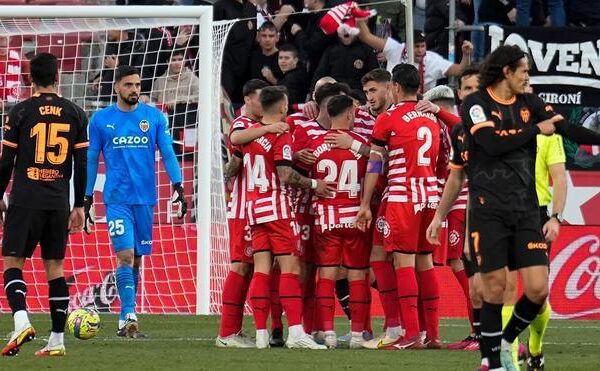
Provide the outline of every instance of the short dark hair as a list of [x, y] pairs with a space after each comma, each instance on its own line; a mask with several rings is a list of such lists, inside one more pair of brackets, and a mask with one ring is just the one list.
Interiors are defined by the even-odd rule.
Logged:
[[184, 57], [185, 60], [185, 48], [175, 48], [172, 52], [170, 58], [180, 55]]
[[32, 80], [35, 85], [42, 87], [50, 86], [56, 84], [58, 71], [58, 60], [53, 54], [47, 53], [39, 53], [32, 58], [30, 62], [30, 71]]
[[285, 44], [280, 47], [279, 48], [279, 52], [290, 52], [295, 56], [293, 57], [298, 57], [298, 49], [292, 44], [286, 43], [288, 44]]
[[287, 89], [283, 86], [267, 86], [261, 90], [260, 97], [260, 101], [263, 111], [270, 111], [273, 107], [281, 102], [287, 95]]
[[504, 45], [496, 49], [486, 57], [481, 67], [480, 76], [480, 88], [486, 88], [505, 79], [504, 78], [503, 68], [508, 65], [509, 70], [514, 71], [518, 68], [520, 60], [529, 55], [515, 45], [512, 46]]
[[420, 43], [424, 43], [426, 42], [426, 38], [425, 35], [422, 30], [415, 29], [413, 32], [413, 43], [415, 44]]
[[398, 83], [406, 93], [413, 94], [417, 93], [420, 85], [420, 78], [419, 73], [415, 66], [411, 64], [402, 63], [395, 66], [393, 72], [392, 81]]
[[258, 32], [267, 31], [279, 32], [278, 31], [278, 30], [274, 23], [270, 21], [266, 21], [259, 27]]
[[127, 65], [118, 66], [115, 72], [115, 82], [117, 83], [121, 81], [124, 78], [128, 76], [135, 75], [140, 75], [140, 74], [139, 70], [135, 67]]
[[366, 97], [363, 91], [359, 89], [353, 89], [349, 92], [348, 96], [358, 101], [361, 105], [365, 105], [366, 103]]
[[344, 95], [335, 95], [328, 100], [327, 107], [327, 112], [330, 117], [336, 117], [348, 110], [349, 108], [354, 107], [354, 103], [351, 97]]
[[392, 76], [390, 72], [384, 69], [378, 68], [373, 70], [372, 70], [366, 74], [361, 78], [361, 83], [363, 86], [369, 82], [373, 81], [376, 82], [390, 82]]
[[251, 79], [244, 84], [243, 89], [243, 96], [245, 97], [253, 94], [257, 91], [269, 86], [264, 80], [258, 79]]
[[348, 85], [344, 83], [339, 83], [335, 82], [337, 83], [332, 83], [326, 84], [318, 88], [315, 92], [315, 101], [319, 106], [323, 103], [325, 99], [336, 95], [343, 94], [349, 95], [350, 89]]
[[458, 80], [458, 87], [460, 88], [462, 83], [462, 79], [466, 77], [469, 77], [475, 75], [479, 75], [480, 73], [480, 65], [478, 64], [472, 64], [467, 66], [463, 69], [463, 70]]

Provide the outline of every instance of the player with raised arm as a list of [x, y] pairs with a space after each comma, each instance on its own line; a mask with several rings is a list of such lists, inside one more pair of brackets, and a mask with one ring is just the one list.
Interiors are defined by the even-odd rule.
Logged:
[[[4, 274], [4, 289], [13, 314], [14, 329], [8, 343], [2, 351], [2, 356], [15, 356], [23, 344], [34, 339], [36, 334], [29, 320], [26, 305], [27, 288], [22, 271], [26, 259], [31, 257], [38, 243], [42, 250], [41, 254], [48, 282], [49, 307], [52, 322], [50, 335], [47, 345], [34, 354], [38, 356], [65, 356], [64, 331], [69, 301], [69, 291], [64, 275], [63, 267], [68, 233], [81, 232], [84, 224], [84, 196], [86, 177], [86, 157], [88, 144], [86, 115], [81, 108], [58, 94], [58, 60], [50, 53], [40, 53], [31, 60], [31, 75], [34, 86], [34, 95], [12, 108], [5, 123], [0, 164], [0, 220], [3, 224], [2, 250]], [[14, 170], [14, 177], [8, 210], [3, 197]], [[74, 203], [72, 211], [70, 205], [70, 181], [72, 177], [74, 188]]]
[[[419, 84], [419, 75], [415, 67], [407, 64], [403, 64], [395, 69], [392, 80], [393, 90], [399, 102], [395, 107], [378, 117], [371, 140], [371, 153], [364, 184], [364, 190], [360, 210], [357, 216], [357, 227], [362, 230], [369, 229], [373, 218], [370, 206], [373, 191], [380, 175], [383, 171], [385, 152], [389, 154], [388, 184], [389, 192], [386, 211], [384, 248], [387, 252], [392, 252], [396, 276], [400, 309], [406, 334], [389, 348], [393, 349], [422, 348], [419, 336], [419, 322], [417, 314], [417, 300], [420, 294], [426, 308], [427, 348], [441, 348], [439, 337], [439, 318], [438, 311], [439, 291], [431, 258], [433, 247], [424, 238], [425, 229], [432, 218], [439, 199], [435, 169], [439, 149], [440, 133], [439, 123], [433, 114], [417, 112], [415, 106], [417, 102], [416, 95]], [[419, 272], [415, 274], [415, 266]]]
[[91, 226], [94, 222], [93, 201], [93, 193], [97, 175], [100, 153], [103, 154], [106, 171], [106, 179], [103, 192], [108, 230], [117, 258], [116, 280], [121, 306], [117, 332], [117, 336], [136, 338], [145, 336], [140, 331], [135, 309], [135, 303], [140, 267], [143, 255], [151, 255], [152, 243], [153, 209], [157, 201], [156, 172], [156, 147], [160, 151], [165, 168], [173, 185], [174, 192], [171, 200], [177, 213], [178, 219], [182, 219], [186, 213], [187, 207], [183, 191], [181, 171], [174, 152], [165, 116], [157, 109], [139, 101], [141, 83], [139, 71], [134, 67], [125, 65], [116, 68], [114, 88], [117, 95], [117, 103], [94, 113], [89, 126], [90, 146], [88, 153], [87, 186], [85, 194], [86, 232], [91, 233]]
[[[267, 134], [260, 137], [242, 147], [244, 171], [246, 172], [246, 209], [252, 236], [252, 247], [254, 255], [254, 272], [249, 290], [250, 304], [253, 310], [256, 332], [256, 348], [263, 349], [269, 347], [269, 335], [266, 325], [270, 304], [270, 275], [274, 257], [281, 270], [279, 290], [282, 304], [287, 316], [289, 333], [286, 343], [287, 348], [327, 349], [317, 344], [305, 332], [302, 325], [302, 293], [299, 277], [300, 271], [299, 244], [289, 187], [308, 189], [314, 189], [316, 194], [326, 196], [330, 194], [330, 188], [325, 181], [304, 177], [292, 168], [292, 150], [291, 135], [286, 132], [282, 134]], [[260, 99], [263, 115], [261, 122], [254, 126], [271, 125], [283, 121], [288, 108], [288, 101], [284, 87], [268, 87], [261, 90]]]

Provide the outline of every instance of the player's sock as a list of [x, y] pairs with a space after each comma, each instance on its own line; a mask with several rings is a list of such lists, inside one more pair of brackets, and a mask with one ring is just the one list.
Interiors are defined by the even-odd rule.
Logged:
[[316, 290], [316, 294], [318, 317], [320, 321], [319, 329], [325, 331], [333, 331], [334, 327], [333, 326], [335, 307], [334, 291], [335, 287], [334, 281], [329, 279], [319, 278]]
[[246, 299], [242, 297], [244, 289], [244, 277], [238, 273], [233, 271], [229, 271], [223, 287], [221, 318], [219, 333], [219, 337], [226, 337], [237, 333], [242, 329], [237, 327], [240, 322], [238, 317], [243, 316], [244, 301]]
[[399, 308], [397, 288], [395, 273], [392, 264], [387, 261], [373, 261], [371, 265], [378, 283], [379, 294], [385, 317], [385, 327], [396, 327], [400, 325], [399, 320]]
[[271, 330], [278, 329], [283, 330], [282, 315], [282, 309], [279, 290], [280, 281], [281, 273], [278, 267], [273, 269], [271, 274], [270, 285], [271, 319]]
[[364, 284], [365, 284], [367, 288], [366, 293], [367, 291], [367, 301], [366, 314], [363, 327], [365, 331], [370, 332], [368, 333], [373, 334], [371, 315], [372, 291], [371, 293], [371, 290], [370, 279], [367, 274], [367, 278], [364, 280]]
[[269, 293], [270, 283], [270, 278], [269, 274], [254, 272], [252, 280], [249, 289], [249, 302], [252, 309], [256, 330], [266, 330], [267, 326], [267, 318], [268, 318], [271, 300]]
[[349, 287], [348, 280], [345, 278], [336, 281], [335, 288], [336, 295], [339, 303], [342, 309], [346, 315], [349, 320], [351, 320], [351, 312], [349, 306]]
[[419, 322], [419, 333], [421, 334], [425, 332], [426, 332], [426, 320], [424, 310], [423, 303], [420, 297], [418, 298], [417, 299], [417, 311]]
[[521, 297], [514, 307], [513, 314], [503, 332], [503, 340], [511, 344], [523, 330], [533, 321], [540, 311], [544, 303], [538, 304], [531, 301], [526, 295], [522, 295]]
[[[252, 278], [252, 273], [250, 273], [250, 274], [244, 277], [243, 288], [241, 295], [241, 302], [244, 306], [248, 297], [248, 294], [250, 285]], [[238, 328], [238, 331], [241, 331], [244, 317], [243, 314], [244, 309], [242, 306], [241, 312], [242, 310], [242, 315], [238, 317], [238, 321], [236, 324], [236, 328]]]
[[135, 313], [135, 295], [133, 273], [133, 267], [126, 265], [118, 265], [116, 272], [116, 279], [117, 287], [121, 304], [121, 310], [119, 320], [124, 322], [127, 318], [127, 315], [131, 313]]
[[462, 289], [466, 300], [467, 306], [467, 311], [471, 327], [471, 332], [474, 333], [474, 328], [473, 321], [474, 323], [472, 303], [470, 299], [468, 278], [464, 269], [458, 271], [453, 273], [458, 282]]
[[349, 304], [353, 320], [351, 322], [351, 332], [361, 332], [368, 329], [365, 326], [369, 309], [369, 303], [368, 292], [370, 289], [367, 281], [363, 280], [349, 281], [350, 295]]
[[405, 337], [409, 339], [418, 335], [419, 331], [419, 325], [417, 305], [418, 293], [418, 288], [416, 280], [415, 269], [412, 267], [401, 267], [396, 270], [396, 276], [398, 291], [399, 306], [405, 331]]
[[52, 331], [50, 334], [48, 342], [48, 347], [53, 348], [51, 347], [55, 347], [64, 346], [64, 330], [61, 332], [56, 332]]
[[67, 313], [69, 302], [69, 290], [66, 281], [64, 277], [60, 277], [48, 282], [49, 288], [49, 305], [51, 313], [52, 327], [52, 333], [64, 333], [64, 330], [67, 317]]
[[440, 339], [439, 328], [439, 286], [436, 273], [434, 268], [420, 272], [418, 272], [419, 296], [422, 302], [427, 334], [428, 339]]
[[542, 353], [542, 343], [543, 339], [550, 317], [551, 312], [550, 303], [546, 302], [544, 309], [536, 317], [530, 324], [530, 335], [528, 344], [529, 348], [529, 353], [533, 356], [537, 356]]
[[492, 304], [484, 301], [481, 311], [481, 333], [485, 350], [485, 354], [488, 360], [490, 369], [501, 368], [500, 354], [502, 335], [502, 304]]
[[315, 274], [309, 274], [303, 286], [303, 312], [302, 316], [303, 320], [303, 324], [305, 332], [309, 334], [313, 332], [314, 328], [315, 312], [315, 308], [316, 302], [315, 298], [316, 282], [316, 278]]
[[138, 291], [139, 277], [140, 271], [139, 267], [133, 267], [133, 272], [134, 290], [134, 299], [136, 296]]
[[481, 308], [473, 308], [473, 331], [479, 344], [479, 348], [480, 354], [482, 359], [486, 358], [485, 349], [482, 342], [481, 329], [481, 324], [480, 320], [481, 316]]
[[[514, 307], [514, 305], [504, 305], [502, 311], [502, 323], [503, 329], [505, 329], [513, 313]], [[518, 362], [518, 343], [516, 339], [512, 342], [511, 347], [511, 351], [513, 359], [513, 361], [516, 365]]]
[[302, 290], [298, 274], [288, 273], [281, 273], [279, 290], [282, 306], [285, 311], [288, 324], [288, 327], [302, 324]]
[[26, 309], [26, 297], [27, 289], [25, 281], [23, 279], [22, 270], [15, 268], [9, 268], [4, 273], [4, 289], [13, 314], [15, 329], [20, 329], [29, 324], [28, 315]]

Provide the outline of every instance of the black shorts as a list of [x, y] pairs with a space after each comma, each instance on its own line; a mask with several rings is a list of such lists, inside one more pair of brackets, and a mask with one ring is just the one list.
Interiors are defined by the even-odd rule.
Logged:
[[[540, 206], [539, 210], [540, 216], [540, 227], [542, 230], [542, 236], [543, 234], [543, 228], [544, 224], [550, 220], [550, 218], [548, 214], [548, 210], [547, 206]], [[548, 256], [550, 256], [551, 248], [551, 243], [547, 241], [548, 249]]]
[[476, 263], [475, 261], [475, 257], [474, 252], [471, 251], [471, 256], [474, 257], [470, 260], [468, 260], [464, 254], [464, 252], [461, 259], [463, 263], [464, 269], [467, 276], [469, 278], [473, 277], [476, 273], [479, 273], [479, 268]]
[[30, 258], [39, 242], [41, 247], [43, 259], [64, 259], [68, 234], [68, 221], [70, 213], [69, 209], [59, 210], [39, 210], [26, 208], [14, 205], [10, 205], [6, 213], [3, 231], [2, 250], [3, 256], [20, 257]]
[[537, 208], [530, 211], [512, 211], [482, 208], [472, 208], [469, 212], [470, 231], [469, 235], [471, 245], [475, 253], [477, 264], [481, 273], [487, 273], [505, 267], [514, 270], [526, 267], [548, 264], [547, 245], [541, 231], [539, 210]]

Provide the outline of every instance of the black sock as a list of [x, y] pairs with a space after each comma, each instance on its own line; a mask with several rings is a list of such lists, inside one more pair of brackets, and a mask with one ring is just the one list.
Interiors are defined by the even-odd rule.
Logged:
[[67, 317], [67, 313], [69, 302], [69, 290], [64, 277], [60, 277], [48, 282], [49, 288], [49, 301], [52, 323], [52, 332], [59, 333], [64, 332], [65, 325]]
[[481, 311], [481, 334], [484, 348], [484, 353], [487, 357], [489, 362], [489, 368], [492, 369], [503, 367], [501, 365], [500, 356], [502, 333], [502, 317], [501, 315], [503, 304], [492, 304], [484, 301]]
[[481, 330], [481, 321], [480, 323], [481, 315], [481, 308], [473, 308], [473, 327], [475, 339], [477, 340], [479, 344], [479, 348], [482, 360], [484, 357], [485, 359], [485, 356], [484, 347], [482, 343]]
[[4, 287], [7, 298], [13, 314], [21, 310], [26, 310], [26, 298], [27, 288], [23, 279], [22, 270], [15, 268], [10, 268], [4, 272]]
[[336, 294], [339, 304], [349, 320], [351, 319], [351, 314], [349, 306], [349, 285], [347, 279], [341, 279], [336, 281]]
[[504, 330], [503, 339], [510, 343], [512, 343], [522, 331], [528, 327], [538, 314], [544, 303], [540, 304], [536, 304], [524, 295], [522, 295], [518, 302], [515, 304], [512, 316], [511, 317]]

